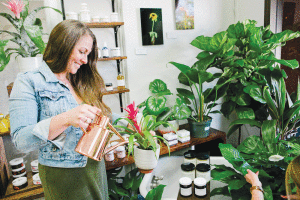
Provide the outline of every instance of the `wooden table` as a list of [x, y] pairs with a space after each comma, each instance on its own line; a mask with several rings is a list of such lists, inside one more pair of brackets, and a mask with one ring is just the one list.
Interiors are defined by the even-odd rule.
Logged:
[[[185, 148], [191, 147], [191, 146], [215, 140], [220, 138], [221, 139], [223, 140], [223, 143], [226, 143], [226, 133], [212, 128], [211, 127], [209, 136], [205, 138], [190, 138], [192, 139], [188, 142], [184, 143], [178, 142], [179, 143], [171, 147], [170, 148], [170, 152], [173, 152], [178, 151]], [[132, 156], [129, 156], [129, 158], [126, 154], [126, 157], [121, 159], [115, 157], [114, 161], [108, 162], [106, 162], [106, 170], [108, 170], [124, 166], [125, 165], [133, 164], [134, 162], [134, 160]], [[166, 154], [168, 153], [168, 149], [166, 145], [163, 143], [162, 142], [162, 147], [160, 151], [160, 155]]]

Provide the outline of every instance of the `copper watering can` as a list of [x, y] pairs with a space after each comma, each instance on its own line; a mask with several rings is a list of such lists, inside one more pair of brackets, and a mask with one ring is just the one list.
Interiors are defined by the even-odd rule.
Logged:
[[[107, 116], [97, 115], [93, 122], [89, 125], [89, 127], [85, 130], [81, 128], [84, 133], [80, 140], [79, 141], [75, 149], [75, 151], [81, 154], [93, 159], [97, 161], [101, 161], [104, 155], [118, 147], [128, 143], [119, 133], [109, 122], [109, 118]], [[112, 135], [112, 132], [116, 134], [122, 141], [116, 145], [108, 148], [106, 147], [108, 142]]]

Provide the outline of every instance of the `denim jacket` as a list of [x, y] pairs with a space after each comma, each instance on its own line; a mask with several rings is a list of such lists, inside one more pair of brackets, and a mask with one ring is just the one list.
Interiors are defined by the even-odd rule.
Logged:
[[[39, 157], [38, 159], [40, 164], [53, 167], [70, 168], [84, 167], [87, 162], [87, 158], [74, 150], [83, 133], [79, 127], [69, 126], [63, 133], [53, 140], [48, 140], [49, 128], [52, 117], [78, 106], [78, 104], [68, 88], [60, 81], [56, 77], [45, 62], [43, 61], [42, 65], [37, 69], [33, 71], [18, 74], [13, 87], [9, 101], [9, 108], [12, 140], [17, 149], [24, 153], [39, 149]], [[113, 120], [119, 117], [117, 114], [113, 114]]]

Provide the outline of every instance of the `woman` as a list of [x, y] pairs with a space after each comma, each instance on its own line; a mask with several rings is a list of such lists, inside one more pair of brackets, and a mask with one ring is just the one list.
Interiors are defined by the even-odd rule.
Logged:
[[[287, 196], [281, 196], [282, 198], [287, 199], [300, 199], [300, 156], [298, 156], [292, 161], [291, 161], [287, 168], [285, 178], [286, 190]], [[246, 181], [251, 184], [253, 188], [255, 188], [252, 192], [252, 200], [263, 200], [263, 193], [260, 189], [262, 185], [258, 177], [258, 172], [254, 173], [250, 170], [249, 169], [247, 170], [248, 174], [245, 175]], [[295, 186], [297, 190], [295, 194], [292, 193], [292, 190]], [[258, 186], [257, 188], [254, 186]]]
[[87, 26], [80, 22], [75, 20], [65, 20], [58, 24], [51, 32], [43, 57], [43, 64], [36, 70], [18, 75], [11, 93], [10, 102], [11, 131], [12, 141], [19, 150], [23, 152], [28, 152], [39, 148], [39, 171], [46, 199], [64, 200], [71, 199], [99, 199], [104, 200], [108, 199], [108, 193], [106, 173], [104, 159], [100, 162], [95, 161], [75, 152], [74, 150], [83, 133], [80, 128], [87, 128], [97, 114], [101, 113], [111, 117], [111, 111], [102, 101], [102, 93], [105, 89], [103, 80], [97, 71], [96, 67], [97, 57], [97, 45], [95, 36]]

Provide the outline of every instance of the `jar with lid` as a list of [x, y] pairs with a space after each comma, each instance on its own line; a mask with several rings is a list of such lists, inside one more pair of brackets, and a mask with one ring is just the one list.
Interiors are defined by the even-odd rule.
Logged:
[[100, 17], [98, 16], [93, 16], [92, 18], [92, 22], [95, 23], [99, 23], [100, 21]]
[[109, 21], [109, 17], [107, 16], [105, 16], [102, 18], [102, 22], [108, 23]]
[[117, 89], [120, 90], [125, 89], [125, 80], [124, 75], [121, 74], [121, 72], [119, 72], [117, 78]]
[[202, 153], [198, 153], [196, 156], [196, 165], [200, 163], [203, 163], [210, 164], [209, 158], [209, 154], [204, 152], [200, 152]]
[[199, 177], [205, 178], [206, 181], [209, 182], [211, 178], [210, 167], [210, 165], [205, 163], [199, 163], [198, 165], [197, 163], [196, 170], [196, 175], [197, 179]]
[[181, 166], [182, 176], [184, 177], [188, 177], [192, 180], [196, 179], [195, 178], [195, 165], [192, 163], [182, 163]]
[[187, 151], [189, 152], [185, 152], [184, 155], [184, 161], [182, 162], [187, 163], [193, 163], [196, 167], [197, 162], [196, 164], [196, 156], [194, 152], [192, 151]]
[[207, 193], [207, 185], [206, 185], [207, 183], [205, 179], [206, 178], [199, 177], [194, 179], [194, 194], [196, 197], [201, 198], [206, 197]]
[[125, 147], [126, 146], [120, 146], [118, 147], [117, 147], [115, 151], [116, 151], [117, 158], [124, 158], [126, 156]]
[[188, 177], [183, 177], [179, 179], [180, 191], [180, 195], [184, 197], [190, 197], [192, 194], [192, 179]]
[[118, 22], [118, 13], [114, 12], [113, 14], [112, 12], [110, 16], [111, 22]]
[[113, 161], [114, 159], [114, 151], [111, 151], [105, 154], [105, 160], [109, 162]]
[[105, 86], [106, 86], [106, 90], [109, 91], [113, 91], [113, 87], [112, 83], [106, 83]]
[[120, 57], [121, 55], [120, 51], [120, 47], [114, 47], [116, 48], [111, 48], [111, 56], [114, 57]]
[[109, 58], [109, 50], [107, 46], [107, 44], [105, 41], [103, 45], [102, 52], [103, 58]]
[[89, 23], [90, 22], [91, 22], [90, 10], [87, 9], [87, 5], [86, 3], [82, 3], [81, 6], [80, 15], [79, 13], [80, 17], [80, 21]]
[[78, 20], [78, 14], [75, 12], [67, 12], [66, 15], [66, 19], [69, 19]]

